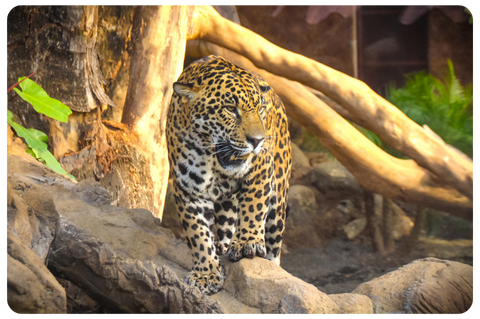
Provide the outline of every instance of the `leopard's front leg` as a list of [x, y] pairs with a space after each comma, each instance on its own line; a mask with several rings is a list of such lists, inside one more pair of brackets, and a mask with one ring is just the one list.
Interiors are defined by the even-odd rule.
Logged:
[[[191, 250], [194, 265], [192, 270], [186, 276], [184, 281], [189, 285], [198, 287], [204, 294], [213, 294], [218, 292], [222, 289], [225, 276], [225, 272], [223, 268], [219, 263], [219, 259], [215, 251], [213, 227], [214, 219], [214, 213], [213, 202], [206, 200], [191, 198], [179, 197], [176, 193], [176, 197], [177, 208], [187, 241], [188, 246]], [[174, 188], [177, 194], [177, 187]]]
[[245, 182], [242, 186], [241, 193], [239, 197], [240, 212], [238, 217], [236, 230], [232, 240], [229, 245], [226, 255], [231, 261], [237, 261], [245, 257], [252, 258], [255, 256], [266, 257], [266, 251], [264, 238], [265, 228], [265, 220], [270, 204], [270, 182], [266, 177], [268, 173], [266, 171], [260, 174], [254, 179]]

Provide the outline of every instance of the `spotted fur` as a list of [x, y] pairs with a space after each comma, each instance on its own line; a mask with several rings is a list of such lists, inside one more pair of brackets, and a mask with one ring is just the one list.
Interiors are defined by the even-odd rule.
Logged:
[[231, 260], [237, 261], [242, 258], [265, 257], [279, 265], [286, 214], [286, 205], [291, 163], [291, 149], [285, 109], [281, 101], [261, 76], [245, 70], [218, 56], [208, 56], [191, 64], [180, 76], [175, 85], [167, 120], [167, 141], [170, 165], [173, 171], [175, 202], [194, 261], [193, 270], [184, 278], [188, 284], [197, 286], [206, 294], [216, 293], [222, 288], [225, 274], [217, 256], [224, 254]]

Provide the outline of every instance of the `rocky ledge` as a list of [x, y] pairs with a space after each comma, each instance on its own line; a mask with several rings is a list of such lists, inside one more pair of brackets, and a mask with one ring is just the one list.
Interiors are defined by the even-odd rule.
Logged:
[[[8, 302], [12, 310], [19, 313], [85, 313], [98, 312], [131, 313], [429, 313], [442, 312], [457, 313], [466, 311], [472, 303], [472, 266], [431, 258], [415, 261], [399, 269], [361, 285], [351, 293], [328, 295], [309, 284], [291, 275], [275, 264], [262, 258], [245, 259], [235, 263], [221, 260], [226, 265], [227, 275], [223, 291], [213, 296], [202, 295], [197, 288], [187, 286], [182, 279], [193, 263], [186, 243], [178, 239], [146, 210], [121, 208], [110, 205], [111, 195], [95, 181], [85, 180], [77, 183], [55, 173], [23, 152], [21, 143], [14, 140], [8, 147], [8, 242]], [[448, 296], [443, 297], [438, 291], [448, 291]]]

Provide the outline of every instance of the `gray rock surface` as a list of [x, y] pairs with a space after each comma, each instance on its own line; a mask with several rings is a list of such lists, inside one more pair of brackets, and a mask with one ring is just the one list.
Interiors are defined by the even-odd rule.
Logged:
[[[8, 231], [8, 301], [11, 308], [22, 313], [54, 313], [70, 311], [98, 311], [99, 305], [105, 312], [148, 313], [355, 313], [368, 311], [368, 299], [358, 296], [328, 296], [313, 286], [291, 275], [275, 264], [263, 258], [243, 259], [235, 264], [222, 259], [227, 271], [224, 289], [213, 297], [204, 295], [196, 288], [187, 286], [182, 280], [192, 265], [190, 252], [185, 242], [175, 238], [171, 231], [160, 226], [160, 222], [148, 210], [119, 208], [110, 205], [111, 195], [91, 179], [77, 183], [55, 173], [43, 165], [20, 154], [19, 144], [11, 143], [8, 147], [19, 151], [8, 155], [7, 209]], [[466, 265], [432, 258], [413, 262], [396, 271], [361, 285], [353, 293], [370, 297], [376, 313], [399, 312], [432, 312], [439, 309], [434, 302], [447, 303], [433, 293], [440, 287], [452, 291], [454, 286], [471, 287], [471, 273]], [[293, 185], [290, 195], [300, 213], [305, 215], [292, 218], [293, 224], [313, 218], [316, 205], [312, 190], [307, 187]], [[455, 312], [468, 307], [472, 293], [464, 289], [456, 292], [455, 303], [464, 302], [456, 310], [450, 307], [440, 309]], [[58, 277], [69, 291], [70, 305], [66, 306], [65, 290], [52, 275]], [[434, 283], [427, 280], [440, 280], [440, 286]], [[426, 302], [432, 302], [430, 308], [425, 306]]]
[[427, 312], [436, 313], [443, 311], [450, 313], [460, 313], [468, 309], [472, 303], [473, 270], [471, 266], [457, 262], [442, 260], [435, 258], [427, 258], [414, 261], [396, 270], [358, 286], [352, 293], [366, 295], [372, 300], [376, 313], [398, 313]]
[[23, 241], [10, 231], [8, 231], [7, 244], [7, 298], [8, 304], [13, 311], [24, 314], [29, 313], [66, 313], [66, 296], [65, 291], [55, 278], [36, 254], [21, 242]]
[[[34, 234], [41, 234], [54, 229], [53, 240], [47, 250], [48, 254], [47, 260], [50, 270], [74, 283], [94, 299], [104, 304], [106, 308], [116, 312], [146, 312], [201, 313], [217, 313], [222, 312], [217, 302], [207, 296], [202, 295], [198, 289], [186, 286], [183, 282], [183, 277], [191, 266], [190, 251], [184, 242], [175, 239], [170, 230], [159, 227], [159, 220], [153, 217], [149, 211], [140, 209], [125, 209], [108, 205], [109, 197], [108, 193], [92, 181], [74, 183], [68, 179], [53, 172], [40, 163], [28, 162], [15, 155], [9, 155], [8, 159], [10, 206], [9, 227], [21, 234], [26, 243], [37, 242], [26, 235], [30, 230]], [[47, 211], [46, 216], [57, 216], [55, 229], [47, 222], [39, 224], [40, 214], [31, 214], [41, 210]], [[23, 210], [30, 212], [27, 216], [17, 213]], [[13, 267], [8, 268], [14, 276]], [[10, 281], [19, 280], [15, 276]]]
[[300, 178], [307, 174], [310, 168], [310, 163], [308, 158], [303, 152], [296, 144], [292, 142], [291, 144], [292, 150], [292, 177], [295, 178]]
[[[318, 209], [319, 211], [314, 192], [311, 188], [303, 185], [293, 185], [289, 187], [288, 200], [290, 207], [289, 215], [286, 221], [286, 228], [289, 231], [284, 233], [284, 241], [287, 246], [293, 248], [317, 246], [321, 244], [321, 240], [317, 233], [317, 227], [314, 227], [320, 223]], [[308, 238], [304, 235], [308, 233]]]
[[327, 162], [318, 164], [311, 169], [309, 173], [309, 182], [313, 185], [321, 192], [325, 194], [332, 191], [335, 191], [346, 194], [358, 194], [362, 193], [362, 190], [355, 178], [341, 163], [337, 161]]

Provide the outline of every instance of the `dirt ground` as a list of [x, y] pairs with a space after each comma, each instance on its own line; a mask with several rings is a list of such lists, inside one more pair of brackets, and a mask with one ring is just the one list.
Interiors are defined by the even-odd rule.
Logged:
[[329, 242], [326, 246], [300, 249], [287, 249], [288, 253], [283, 252], [281, 260], [281, 267], [293, 275], [315, 286], [321, 291], [328, 294], [345, 293], [351, 292], [360, 284], [381, 276], [402, 266], [416, 259], [432, 257], [457, 261], [473, 265], [473, 241], [466, 239], [446, 240], [429, 237], [420, 237], [419, 243], [410, 254], [403, 254], [398, 252], [400, 248], [393, 253], [383, 256], [373, 251], [372, 246], [341, 239], [335, 239]]

